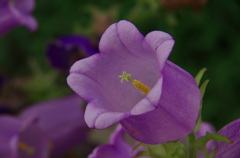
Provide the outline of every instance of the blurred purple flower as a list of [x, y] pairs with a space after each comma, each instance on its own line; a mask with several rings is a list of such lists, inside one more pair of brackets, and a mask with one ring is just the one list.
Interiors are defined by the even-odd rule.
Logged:
[[51, 150], [52, 155], [58, 155], [63, 153], [71, 149], [85, 140], [88, 129], [83, 119], [83, 101], [78, 95], [73, 95], [63, 98], [49, 101], [41, 103], [31, 106], [23, 111], [19, 116], [23, 119], [28, 119], [33, 117], [38, 119], [37, 125], [38, 125], [40, 129], [47, 133], [51, 140], [52, 146], [52, 152]]
[[234, 121], [226, 125], [226, 126], [219, 130], [219, 131], [217, 134], [224, 136], [233, 141], [233, 143], [220, 142], [216, 142], [216, 146], [214, 158], [240, 158], [240, 119], [238, 119]]
[[[195, 135], [197, 139], [201, 137], [206, 135], [207, 132], [211, 133], [215, 133], [215, 131], [214, 127], [210, 124], [206, 122], [202, 122], [198, 131], [197, 131]], [[210, 140], [206, 145], [206, 149], [210, 152], [214, 147], [215, 144], [214, 141]], [[197, 151], [197, 158], [204, 158], [204, 153], [201, 151]]]
[[[159, 31], [153, 31], [144, 37], [133, 24], [127, 21], [121, 21], [111, 25], [104, 33], [100, 41], [99, 47], [100, 53], [79, 61], [71, 67], [70, 74], [67, 79], [69, 85], [74, 91], [88, 102], [85, 114], [85, 121], [90, 128], [94, 128], [103, 129], [119, 122], [130, 136], [139, 141], [149, 144], [158, 144], [176, 140], [187, 136], [194, 128], [198, 115], [201, 96], [199, 89], [194, 79], [190, 74], [168, 60], [167, 59], [175, 42], [169, 34]], [[133, 78], [138, 80], [147, 85], [147, 88], [138, 83], [138, 88], [142, 90], [146, 95], [143, 94], [129, 82], [122, 84], [120, 82], [119, 75], [124, 71], [132, 74]], [[150, 93], [147, 93], [150, 87]], [[125, 75], [125, 78], [130, 76]]]
[[121, 126], [119, 125], [118, 125], [115, 130], [112, 134], [109, 141], [109, 144], [99, 146], [93, 150], [93, 152], [87, 157], [90, 158], [130, 158], [134, 157], [139, 150], [138, 150], [134, 152], [132, 151], [134, 147], [127, 143], [124, 137], [125, 133]]
[[72, 35], [73, 36], [68, 36], [60, 38], [55, 41], [50, 43], [47, 48], [46, 53], [47, 56], [50, 62], [53, 67], [59, 69], [64, 72], [68, 73], [71, 65], [76, 61], [94, 54], [97, 53], [97, 49], [93, 47], [93, 46], [88, 38], [82, 36]]
[[0, 151], [0, 157], [3, 158], [47, 158], [48, 156], [49, 142], [45, 134], [36, 125], [36, 121], [38, 121], [34, 119], [21, 121], [20, 119], [7, 115], [1, 115], [0, 118]]
[[30, 13], [31, 13], [34, 7], [34, 0], [1, 0], [0, 3], [0, 36], [1, 36], [9, 31], [19, 25], [24, 25], [30, 29], [32, 31], [36, 30], [37, 26], [37, 23], [34, 17], [32, 17]]

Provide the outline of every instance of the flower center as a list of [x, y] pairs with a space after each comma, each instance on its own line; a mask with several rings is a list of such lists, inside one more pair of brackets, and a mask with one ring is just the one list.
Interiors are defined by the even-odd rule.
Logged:
[[122, 74], [122, 75], [119, 76], [120, 79], [121, 77], [121, 81], [119, 82], [123, 83], [125, 79], [127, 81], [131, 81], [131, 82], [134, 86], [136, 88], [141, 91], [145, 94], [147, 95], [150, 91], [151, 89], [147, 86], [141, 82], [137, 80], [134, 79], [134, 81], [131, 77], [131, 74], [127, 74], [124, 70]]
[[19, 148], [24, 151], [30, 155], [34, 153], [35, 152], [34, 148], [33, 148], [22, 142], [19, 142], [18, 145]]

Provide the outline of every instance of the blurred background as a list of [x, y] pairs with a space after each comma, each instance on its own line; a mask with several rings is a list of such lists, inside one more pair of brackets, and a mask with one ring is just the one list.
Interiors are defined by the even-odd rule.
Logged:
[[38, 102], [50, 99], [58, 98], [66, 95], [72, 93], [71, 89], [67, 86], [66, 81], [67, 73], [60, 70], [52, 65], [47, 53], [49, 45], [53, 43], [59, 38], [71, 35], [78, 35], [86, 37], [90, 42], [91, 46], [97, 51], [97, 46], [100, 38], [105, 29], [111, 24], [123, 19], [128, 20], [135, 24], [142, 34], [146, 35], [149, 31], [158, 30], [164, 31], [172, 35], [175, 40], [175, 45], [169, 59], [195, 76], [199, 70], [204, 67], [208, 69], [204, 75], [203, 80], [210, 79], [203, 102], [203, 120], [212, 123], [218, 129], [230, 122], [240, 117], [240, 105], [239, 101], [240, 97], [240, 29], [240, 1], [236, 0], [130, 0], [90, 0], [86, 1], [80, 0], [55, 0], [48, 2], [37, 0], [33, 14], [38, 22], [38, 29], [34, 32], [30, 32], [27, 28], [20, 26], [10, 31], [0, 38], [0, 103], [3, 113], [9, 113], [16, 114], [25, 107]]

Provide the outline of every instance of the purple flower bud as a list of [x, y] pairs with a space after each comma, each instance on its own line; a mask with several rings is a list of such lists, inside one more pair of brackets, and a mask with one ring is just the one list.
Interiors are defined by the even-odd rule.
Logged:
[[0, 3], [0, 36], [1, 36], [19, 25], [24, 25], [30, 29], [32, 31], [36, 30], [37, 26], [37, 23], [33, 16], [32, 18], [31, 13], [34, 7], [34, 0], [2, 0]]
[[59, 69], [64, 72], [68, 73], [71, 65], [76, 61], [94, 54], [97, 53], [97, 49], [93, 47], [88, 38], [82, 36], [72, 35], [73, 36], [68, 36], [60, 38], [55, 41], [50, 43], [47, 48], [46, 53], [47, 56], [50, 62], [53, 67]]
[[[70, 74], [67, 79], [68, 84], [74, 91], [88, 102], [85, 114], [85, 121], [90, 128], [104, 129], [116, 123], [120, 122], [123, 127], [130, 136], [139, 141], [149, 144], [158, 144], [176, 140], [187, 136], [194, 129], [199, 111], [201, 96], [199, 89], [194, 79], [190, 74], [168, 60], [167, 59], [175, 42], [169, 34], [159, 31], [155, 31], [151, 32], [144, 37], [133, 24], [127, 21], [121, 21], [113, 24], [106, 30], [101, 39], [99, 45], [99, 49], [100, 53], [78, 61], [71, 67]], [[121, 84], [125, 80], [127, 81]]]

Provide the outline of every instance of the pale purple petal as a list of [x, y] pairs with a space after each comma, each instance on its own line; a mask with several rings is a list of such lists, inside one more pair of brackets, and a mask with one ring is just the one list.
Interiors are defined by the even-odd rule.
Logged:
[[240, 156], [240, 119], [238, 119], [228, 124], [221, 129], [217, 134], [222, 135], [233, 141], [233, 143], [220, 142], [216, 142], [216, 149], [215, 153], [214, 158], [239, 158]]
[[74, 95], [63, 98], [49, 101], [37, 104], [30, 107], [26, 109], [21, 113], [20, 117], [24, 119], [34, 117], [38, 118], [38, 127], [48, 134], [52, 141], [53, 145], [52, 154], [57, 155], [67, 151], [81, 142], [85, 139], [86, 133], [87, 131], [85, 123], [83, 119], [83, 113], [82, 106], [83, 102], [81, 98], [76, 95]]
[[160, 62], [159, 63], [161, 70], [162, 70], [165, 64], [165, 62], [169, 56], [173, 47], [174, 43], [174, 41], [170, 35], [164, 32], [158, 31], [153, 31], [148, 34], [147, 34], [145, 38], [146, 42], [150, 45], [154, 52], [156, 52], [156, 56]]

